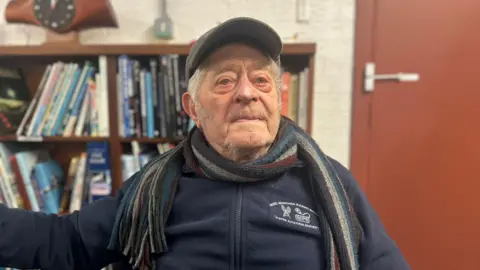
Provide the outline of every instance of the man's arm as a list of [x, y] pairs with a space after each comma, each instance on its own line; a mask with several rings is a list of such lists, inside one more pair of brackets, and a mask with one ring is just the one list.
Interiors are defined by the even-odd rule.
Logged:
[[0, 203], [0, 266], [28, 269], [59, 269], [66, 270], [73, 269], [77, 270], [82, 269], [94, 270], [99, 269], [111, 263], [117, 262], [123, 257], [119, 253], [107, 250], [115, 218], [117, 206], [122, 197], [125, 190], [131, 182], [131, 178], [125, 182], [115, 198], [111, 197], [99, 200], [87, 205], [83, 206], [81, 210], [65, 216], [49, 215], [43, 213], [27, 211], [20, 209], [9, 209]]
[[335, 160], [329, 159], [336, 170], [343, 183], [363, 229], [363, 233], [359, 249], [359, 257], [360, 269], [371, 270], [410, 270], [409, 266], [397, 245], [387, 234], [384, 227], [376, 213], [368, 201], [365, 194], [362, 191], [359, 185], [352, 175], [345, 167]]

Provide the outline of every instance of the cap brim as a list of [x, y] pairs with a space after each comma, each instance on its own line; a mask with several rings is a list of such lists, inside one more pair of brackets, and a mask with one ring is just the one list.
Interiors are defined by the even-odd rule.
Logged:
[[262, 22], [252, 18], [244, 18], [243, 17], [229, 20], [207, 32], [201, 39], [199, 39], [193, 47], [187, 60], [191, 60], [191, 62], [186, 65], [190, 67], [188, 71], [190, 77], [192, 73], [200, 64], [207, 57], [215, 50], [228, 43], [239, 42], [247, 43], [258, 48], [262, 51], [266, 53], [271, 57], [276, 60], [279, 56], [282, 50], [283, 46], [281, 39], [274, 29]]

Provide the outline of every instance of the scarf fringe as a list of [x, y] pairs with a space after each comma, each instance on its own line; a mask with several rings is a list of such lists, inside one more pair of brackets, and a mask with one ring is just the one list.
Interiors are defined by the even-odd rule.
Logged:
[[308, 181], [312, 188], [316, 209], [323, 215], [319, 215], [324, 235], [328, 235], [325, 240], [325, 249], [329, 264], [328, 270], [358, 270], [357, 252], [361, 233], [360, 225], [342, 183], [328, 159], [312, 138], [292, 121], [283, 117], [277, 138], [266, 156], [248, 164], [236, 164], [223, 158], [209, 147], [200, 131], [195, 128], [188, 134], [187, 138], [174, 148], [151, 161], [136, 174], [120, 203], [108, 249], [120, 250], [127, 258], [134, 269], [147, 270], [156, 269], [155, 258], [168, 251], [168, 246], [164, 230], [174, 199], [179, 179], [185, 163], [200, 175], [217, 181], [246, 182], [260, 181], [268, 178], [277, 177], [301, 163], [310, 167]]

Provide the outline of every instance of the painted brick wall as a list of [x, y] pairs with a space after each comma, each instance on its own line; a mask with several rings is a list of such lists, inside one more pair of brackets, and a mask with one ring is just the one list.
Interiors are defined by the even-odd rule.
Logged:
[[[313, 136], [326, 153], [348, 166], [349, 162], [351, 106], [354, 22], [354, 0], [310, 0], [310, 20], [306, 23], [296, 23], [296, 0], [168, 0], [168, 11], [175, 24], [175, 42], [188, 42], [221, 21], [238, 16], [248, 16], [263, 20], [273, 26], [285, 41], [290, 41], [295, 34], [298, 41], [312, 41], [317, 43], [314, 107], [314, 123]], [[152, 42], [151, 27], [160, 10], [159, 0], [144, 0], [140, 1], [124, 0], [111, 0], [120, 22], [120, 28], [112, 30], [93, 30], [82, 33], [81, 37], [84, 43], [127, 43]], [[44, 37], [43, 32], [37, 28], [18, 25], [4, 25], [3, 8], [8, 1], [0, 0], [1, 11], [0, 16], [0, 43], [25, 45], [41, 43]]]

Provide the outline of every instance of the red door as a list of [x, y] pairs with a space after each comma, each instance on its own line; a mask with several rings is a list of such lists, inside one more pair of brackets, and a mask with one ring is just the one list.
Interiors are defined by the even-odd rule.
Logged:
[[[462, 270], [479, 269], [480, 244], [480, 0], [474, 0], [357, 0], [355, 75], [351, 170], [359, 181], [390, 234], [399, 245], [413, 269], [424, 270]], [[375, 63], [377, 75], [386, 75], [400, 72], [419, 73], [419, 82], [399, 82], [395, 80], [376, 80], [373, 91], [367, 92], [364, 87], [365, 64], [369, 62]]]

